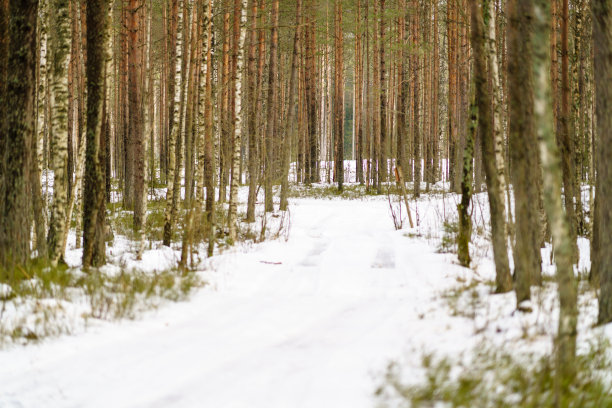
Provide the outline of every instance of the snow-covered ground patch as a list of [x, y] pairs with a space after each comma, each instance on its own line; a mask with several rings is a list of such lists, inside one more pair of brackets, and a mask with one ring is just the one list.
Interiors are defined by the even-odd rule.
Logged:
[[[486, 239], [488, 206], [483, 195], [476, 196], [473, 216], [475, 225], [474, 270], [457, 266], [454, 254], [437, 251], [444, 234], [444, 225], [456, 218], [456, 195], [436, 194], [411, 203], [416, 228], [394, 230], [386, 196], [356, 200], [292, 198], [289, 239], [241, 244], [201, 263], [197, 272], [208, 284], [186, 302], [171, 304], [144, 315], [141, 320], [99, 325], [75, 336], [54, 339], [28, 347], [13, 347], [0, 352], [0, 406], [5, 407], [342, 407], [370, 407], [376, 404], [375, 393], [390, 361], [401, 361], [403, 370], [417, 382], [422, 376], [422, 353], [457, 356], [478, 346], [484, 340], [510, 351], [529, 350], [541, 354], [550, 352], [556, 327], [556, 295], [552, 282], [534, 292], [534, 313], [517, 313], [514, 294], [492, 295], [491, 283], [494, 279], [490, 247]], [[151, 248], [140, 261], [133, 260], [127, 251], [118, 251], [112, 255], [123, 267], [139, 267], [151, 271], [171, 264], [177, 255], [175, 250]], [[582, 291], [579, 348], [603, 332], [611, 337], [610, 327], [592, 329], [597, 306], [593, 293]], [[240, 200], [247, 201], [242, 188]]]

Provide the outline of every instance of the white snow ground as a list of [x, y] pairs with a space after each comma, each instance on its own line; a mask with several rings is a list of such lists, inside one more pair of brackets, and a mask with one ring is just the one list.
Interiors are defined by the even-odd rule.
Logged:
[[[454, 265], [454, 255], [436, 254], [431, 230], [439, 230], [441, 201], [422, 201], [419, 205], [421, 228], [410, 232], [423, 234], [423, 238], [410, 238], [407, 230], [394, 231], [386, 198], [350, 201], [301, 199], [292, 201], [290, 239], [236, 248], [210, 260], [202, 275], [210, 284], [184, 303], [170, 304], [138, 320], [97, 325], [86, 332], [25, 347], [16, 346], [0, 351], [0, 407], [370, 407], [376, 404], [372, 396], [390, 359], [404, 358], [417, 369], [422, 350], [453, 354], [467, 350], [486, 335], [501, 344], [519, 347], [526, 330], [530, 331], [531, 346], [547, 351], [557, 324], [546, 310], [553, 309], [554, 295], [542, 296], [531, 315], [516, 314], [513, 294], [490, 296], [486, 285], [478, 286], [483, 307], [474, 308], [474, 317], [456, 316], [440, 294], [462, 282], [492, 279], [490, 253], [484, 245], [477, 272]], [[594, 335], [591, 326], [597, 306], [587, 297], [581, 334]], [[448, 213], [456, 207], [446, 199]]]

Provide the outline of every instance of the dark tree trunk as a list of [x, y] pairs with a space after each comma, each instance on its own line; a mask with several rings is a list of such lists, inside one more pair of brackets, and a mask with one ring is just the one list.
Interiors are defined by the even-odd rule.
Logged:
[[104, 203], [104, 178], [100, 149], [102, 139], [103, 119], [102, 115], [103, 111], [106, 52], [105, 45], [107, 11], [107, 0], [89, 0], [87, 4], [87, 50], [88, 60], [86, 68], [87, 82], [87, 115], [86, 154], [84, 188], [83, 233], [83, 267], [98, 266], [104, 264], [104, 253], [95, 250], [97, 257], [93, 257], [95, 244], [97, 243], [96, 235], [102, 232], [97, 226], [99, 212]]
[[247, 121], [248, 137], [248, 159], [249, 189], [247, 207], [246, 222], [255, 222], [255, 211], [256, 195], [258, 176], [258, 155], [259, 155], [257, 143], [257, 103], [258, 97], [256, 93], [257, 82], [256, 71], [257, 55], [256, 57], [257, 45], [257, 26], [258, 4], [257, 0], [250, 0], [250, 13], [251, 23], [249, 37], [249, 44], [247, 68], [247, 101], [248, 117]]
[[489, 90], [487, 75], [487, 67], [485, 47], [486, 35], [482, 12], [476, 0], [471, 0], [471, 40], [474, 57], [474, 78], [476, 97], [478, 108], [478, 125], [481, 138], [482, 157], [486, 159], [484, 163], [491, 218], [492, 239], [496, 273], [496, 292], [501, 293], [512, 290], [509, 266], [508, 253], [506, 244], [504, 204], [501, 200], [500, 188], [495, 157], [495, 151], [494, 134], [492, 120], [492, 110], [493, 100]]
[[610, 30], [612, 26], [612, 2], [608, 0], [593, 0], [592, 4], [593, 18], [593, 35], [595, 45], [594, 64], [595, 78], [597, 133], [599, 141], [594, 151], [598, 152], [596, 158], [597, 178], [594, 221], [593, 252], [593, 260], [592, 273], [598, 278], [601, 288], [599, 303], [599, 314], [598, 321], [602, 324], [612, 322], [612, 249], [612, 174], [612, 166], [609, 161], [612, 156], [612, 83], [612, 34]]
[[289, 84], [289, 91], [287, 112], [283, 135], [285, 139], [283, 143], [283, 171], [281, 188], [280, 207], [280, 211], [286, 211], [288, 207], [288, 196], [289, 170], [291, 155], [291, 147], [294, 139], [296, 125], [294, 124], [296, 112], [296, 103], [298, 75], [298, 67], [300, 62], [298, 53], [301, 39], [301, 26], [300, 26], [302, 11], [302, 0], [296, 0], [296, 27], [294, 36], [292, 57], [291, 64], [291, 74]]
[[515, 283], [517, 305], [530, 298], [530, 287], [533, 282], [539, 283], [541, 278], [541, 258], [539, 248], [539, 211], [538, 206], [539, 194], [538, 189], [539, 179], [538, 172], [533, 170], [538, 168], [537, 152], [533, 147], [537, 142], [535, 131], [533, 108], [533, 76], [531, 70], [524, 67], [531, 67], [531, 41], [527, 33], [531, 31], [530, 23], [533, 13], [531, 0], [511, 0], [509, 8], [508, 52], [509, 110], [509, 145], [511, 161], [511, 179], [514, 187], [516, 228], [516, 240], [514, 249]]
[[278, 90], [279, 86], [278, 75], [278, 33], [279, 7], [278, 0], [275, 0], [272, 6], [270, 47], [268, 88], [267, 111], [267, 129], [265, 137], [265, 175], [264, 179], [265, 189], [265, 211], [268, 212], [274, 211], [273, 203], [272, 178], [274, 177], [273, 168], [274, 159], [273, 148], [276, 137], [277, 129], [275, 117], [278, 103]]
[[[38, 0], [11, 1], [9, 7], [10, 22], [8, 32], [9, 43], [6, 67], [6, 89], [2, 103], [11, 108], [4, 111], [4, 128], [0, 130], [0, 143], [3, 142], [4, 166], [2, 174], [5, 181], [0, 199], [2, 212], [0, 231], [0, 269], [4, 269], [10, 273], [16, 266], [25, 264], [29, 257], [29, 243], [30, 237], [28, 219], [28, 199], [27, 195], [28, 179], [28, 162], [30, 141], [35, 135], [35, 99], [36, 77], [36, 33]], [[0, 275], [0, 279], [6, 278]]]
[[334, 97], [333, 101], [334, 123], [335, 157], [335, 178], [338, 184], [338, 190], [342, 192], [344, 181], [344, 167], [343, 163], [344, 159], [344, 82], [343, 39], [342, 16], [342, 0], [336, 0], [335, 5], [335, 34], [334, 39], [335, 49], [334, 86]]

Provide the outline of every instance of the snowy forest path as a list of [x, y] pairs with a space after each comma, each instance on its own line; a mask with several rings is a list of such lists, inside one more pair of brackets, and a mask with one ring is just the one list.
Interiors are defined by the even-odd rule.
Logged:
[[[0, 352], [0, 407], [360, 407], [374, 406], [373, 393], [388, 362], [406, 352], [418, 352], [445, 329], [436, 320], [445, 313], [439, 306], [439, 291], [456, 283], [455, 277], [464, 271], [423, 241], [408, 238], [403, 231], [395, 231], [389, 218], [387, 201], [379, 200], [352, 201], [299, 199], [292, 202], [290, 240], [269, 241], [247, 250], [234, 249], [212, 259], [210, 270], [204, 273], [210, 284], [186, 302], [168, 305], [138, 321], [98, 326], [82, 334], [50, 341], [37, 345]], [[453, 346], [453, 337], [436, 340]]]

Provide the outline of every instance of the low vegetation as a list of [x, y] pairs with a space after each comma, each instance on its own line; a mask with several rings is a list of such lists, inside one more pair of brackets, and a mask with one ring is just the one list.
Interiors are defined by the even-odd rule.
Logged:
[[88, 324], [91, 319], [107, 320], [132, 319], [145, 310], [156, 307], [165, 301], [177, 301], [185, 299], [196, 288], [204, 284], [196, 273], [173, 270], [154, 272], [105, 268], [104, 270], [92, 270], [88, 273], [62, 265], [55, 267], [46, 265], [34, 264], [28, 268], [29, 276], [16, 277], [8, 283], [3, 285], [0, 310], [0, 345], [37, 341], [49, 336], [71, 333]]
[[[479, 345], [465, 355], [457, 357], [444, 357], [432, 354], [426, 354], [422, 357], [420, 370], [424, 374], [421, 381], [408, 380], [403, 374], [402, 366], [393, 361], [388, 365], [383, 382], [375, 392], [378, 402], [378, 407], [423, 407], [526, 408], [549, 407], [556, 405], [554, 380], [555, 376], [554, 356], [548, 355], [511, 353], [491, 344], [484, 343]], [[598, 339], [591, 343], [586, 351], [577, 355], [575, 364], [576, 376], [560, 406], [575, 407], [612, 407], [612, 388], [609, 375], [612, 366], [609, 341], [602, 339]]]

